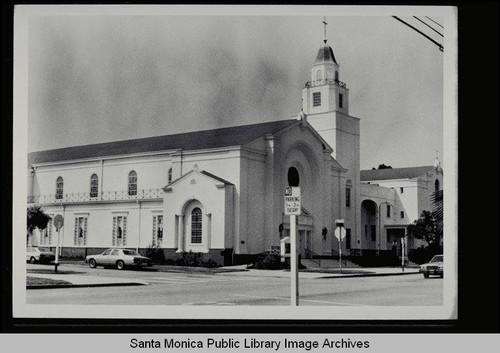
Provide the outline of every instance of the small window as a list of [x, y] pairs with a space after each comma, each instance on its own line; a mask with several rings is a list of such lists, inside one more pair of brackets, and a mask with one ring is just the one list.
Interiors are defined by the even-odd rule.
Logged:
[[200, 208], [196, 207], [191, 213], [191, 243], [195, 244], [199, 244], [202, 243], [202, 213]]
[[339, 81], [339, 76], [338, 71], [335, 71], [335, 81], [339, 82], [337, 81]]
[[391, 207], [392, 206], [388, 205], [387, 204], [386, 213], [387, 218], [390, 218], [391, 216]]
[[346, 188], [346, 207], [350, 207], [351, 205], [351, 188], [352, 187], [348, 186]]
[[400, 217], [403, 218], [404, 218], [405, 214], [404, 216], [404, 211], [401, 211], [400, 213]]
[[313, 95], [313, 107], [320, 106], [321, 106], [321, 92], [314, 92]]
[[376, 240], [376, 227], [375, 225], [371, 225], [371, 241], [375, 242]]
[[137, 195], [137, 174], [135, 171], [131, 171], [129, 174], [128, 179], [128, 195], [133, 196]]
[[74, 245], [77, 246], [85, 246], [87, 242], [87, 217], [75, 217], [74, 238]]
[[339, 108], [343, 108], [343, 94], [341, 93], [339, 93], [339, 103], [338, 101], [339, 105]]
[[98, 195], [98, 176], [95, 174], [93, 174], [90, 179], [90, 197], [97, 197]]
[[62, 177], [58, 177], [56, 183], [56, 193], [55, 198], [58, 199], [63, 199], [63, 192], [64, 182]]
[[172, 168], [169, 168], [168, 173], [168, 183], [169, 185], [172, 181]]
[[113, 219], [113, 232], [112, 245], [115, 246], [126, 246], [126, 231], [127, 217], [125, 216], [114, 216]]
[[436, 179], [435, 182], [435, 192], [439, 191], [440, 189], [440, 183], [438, 179]]
[[163, 215], [159, 215], [157, 216], [153, 216], [153, 237], [152, 242], [153, 246], [159, 246], [162, 244], [163, 236]]
[[346, 237], [345, 235], [346, 243], [346, 249], [350, 249], [351, 247], [351, 230], [350, 228], [346, 228]]
[[400, 193], [404, 193], [404, 188], [402, 187], [400, 187]]
[[368, 236], [368, 225], [365, 225], [365, 238], [369, 237]]

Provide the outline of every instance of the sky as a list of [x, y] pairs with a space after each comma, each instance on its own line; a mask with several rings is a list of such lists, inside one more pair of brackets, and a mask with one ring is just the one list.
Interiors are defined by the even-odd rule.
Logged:
[[[163, 12], [156, 15], [69, 15], [43, 15], [30, 17], [28, 29], [28, 152], [73, 146], [162, 135], [287, 119], [297, 116], [301, 109], [301, 93], [324, 37], [323, 17], [318, 15], [278, 16], [253, 15], [219, 16], [195, 15], [173, 16]], [[370, 169], [383, 163], [395, 167], [431, 165], [438, 154], [442, 161], [443, 143], [443, 54], [433, 43], [390, 16], [336, 16], [327, 12], [327, 37], [340, 67], [340, 79], [348, 86], [350, 115], [360, 118], [361, 134], [361, 169]], [[428, 16], [442, 25], [444, 19], [434, 15], [430, 8]], [[433, 34], [434, 39], [443, 43], [442, 38]], [[401, 17], [410, 22], [412, 17]]]

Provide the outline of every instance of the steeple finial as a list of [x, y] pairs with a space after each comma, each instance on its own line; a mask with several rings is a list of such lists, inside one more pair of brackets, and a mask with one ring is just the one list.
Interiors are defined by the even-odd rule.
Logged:
[[324, 19], [322, 23], [324, 24], [324, 40], [323, 40], [326, 45], [327, 42], [326, 27], [328, 23], [326, 21], [326, 17], [324, 17]]

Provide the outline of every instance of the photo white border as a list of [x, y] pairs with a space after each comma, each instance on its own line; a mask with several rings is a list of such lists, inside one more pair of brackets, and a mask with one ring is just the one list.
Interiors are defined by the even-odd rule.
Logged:
[[[13, 318], [118, 318], [187, 319], [228, 319], [331, 320], [448, 320], [457, 318], [457, 304], [458, 268], [457, 264], [458, 204], [458, 112], [457, 45], [458, 41], [457, 22], [457, 9], [453, 7], [417, 6], [218, 6], [101, 5], [16, 5], [14, 13], [14, 110], [13, 133], [13, 251]], [[27, 140], [28, 109], [27, 102], [28, 72], [28, 29], [30, 17], [39, 16], [102, 16], [113, 15], [156, 16], [166, 13], [173, 16], [180, 15], [198, 16], [217, 15], [229, 16], [237, 15], [260, 16], [402, 16], [434, 15], [444, 18], [444, 78], [443, 111], [444, 115], [443, 162], [446, 167], [444, 174], [444, 210], [444, 252], [446, 257], [445, 268], [446, 275], [443, 281], [443, 306], [403, 306], [357, 307], [311, 306], [298, 307], [250, 306], [217, 306], [115, 305], [54, 305], [26, 304], [26, 277], [25, 244], [27, 184]]]

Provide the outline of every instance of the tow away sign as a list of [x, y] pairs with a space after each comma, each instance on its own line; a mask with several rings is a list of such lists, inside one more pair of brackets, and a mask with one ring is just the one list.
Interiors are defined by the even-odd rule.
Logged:
[[300, 187], [287, 187], [285, 190], [285, 211], [285, 215], [300, 215], [301, 213], [301, 196]]

